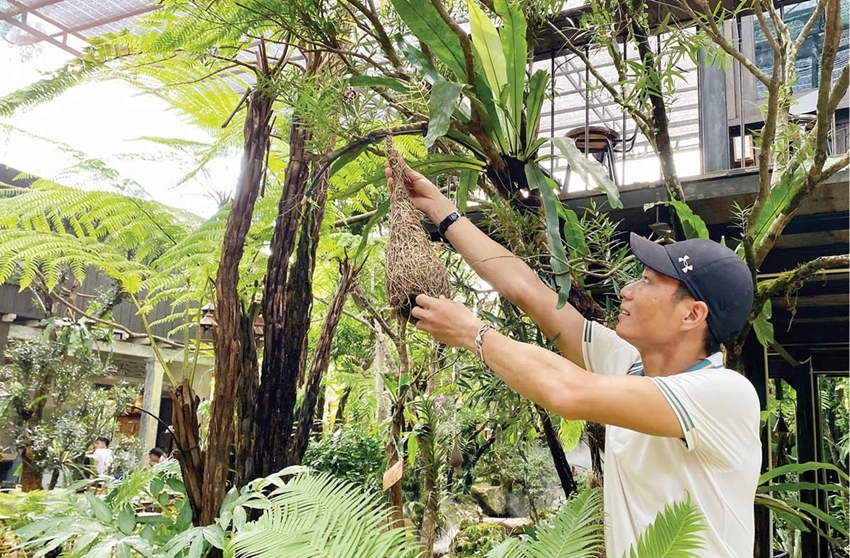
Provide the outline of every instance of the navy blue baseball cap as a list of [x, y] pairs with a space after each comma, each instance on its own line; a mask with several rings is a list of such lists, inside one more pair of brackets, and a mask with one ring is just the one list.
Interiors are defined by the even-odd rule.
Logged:
[[662, 245], [631, 233], [630, 246], [635, 257], [647, 267], [657, 272], [681, 281], [695, 300], [705, 302], [709, 310], [707, 320], [712, 336], [718, 343], [730, 340], [740, 332], [750, 314], [754, 298], [752, 275], [747, 265], [734, 251], [716, 242], [706, 239], [694, 239]]

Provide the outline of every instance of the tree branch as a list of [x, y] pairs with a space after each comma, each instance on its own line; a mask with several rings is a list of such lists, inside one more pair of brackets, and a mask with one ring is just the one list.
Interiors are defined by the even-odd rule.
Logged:
[[711, 8], [705, 0], [692, 0], [702, 12], [698, 14], [691, 6], [690, 2], [686, 0], [673, 0], [673, 4], [687, 13], [698, 27], [709, 36], [715, 44], [745, 67], [752, 75], [766, 86], [769, 86], [770, 78], [750, 60], [724, 36], [722, 31], [713, 17]]
[[810, 17], [801, 30], [798, 36], [794, 42], [798, 50], [801, 47], [813, 27], [824, 11], [826, 4], [829, 0], [820, 0], [817, 5], [815, 10]]
[[375, 37], [390, 62], [399, 71], [403, 70], [404, 64], [398, 56], [380, 19], [373, 10], [366, 7], [363, 3], [358, 0], [344, 0], [349, 4], [357, 8], [370, 22], [375, 32]]
[[834, 164], [822, 171], [814, 172], [808, 175], [806, 183], [794, 192], [782, 211], [771, 224], [759, 243], [754, 247], [755, 253], [755, 262], [757, 266], [761, 264], [801, 205], [812, 192], [834, 174], [847, 167], [850, 162], [850, 152], [846, 152]]
[[840, 267], [847, 267], [850, 263], [850, 255], [822, 256], [805, 263], [794, 269], [780, 274], [776, 279], [760, 283], [749, 319], [751, 323], [759, 316], [768, 300], [790, 289], [795, 285], [806, 281], [822, 270]]
[[174, 348], [183, 348], [182, 344], [157, 336], [148, 336], [148, 334], [135, 332], [126, 327], [121, 324], [89, 314], [76, 306], [56, 293], [50, 293], [49, 296], [76, 314], [97, 323], [119, 330], [127, 334], [129, 338], [143, 339], [149, 337], [154, 340], [170, 346]]

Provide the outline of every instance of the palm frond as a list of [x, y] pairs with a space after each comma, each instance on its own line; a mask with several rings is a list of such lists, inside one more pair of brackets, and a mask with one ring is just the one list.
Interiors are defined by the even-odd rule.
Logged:
[[371, 558], [378, 556], [389, 558], [412, 558], [418, 556], [418, 542], [403, 528], [384, 530], [383, 526], [389, 516], [389, 510], [373, 495], [365, 494], [356, 487], [325, 474], [317, 475], [301, 474], [274, 492], [270, 498], [271, 504], [257, 522], [249, 523], [231, 538], [228, 549], [240, 557], [250, 556], [254, 558], [286, 556], [293, 558], [323, 556], [345, 556], [349, 558]]
[[664, 510], [660, 512], [625, 556], [632, 558], [695, 558], [700, 555], [696, 551], [704, 547], [704, 540], [701, 533], [704, 526], [702, 512], [688, 499], [665, 506]]

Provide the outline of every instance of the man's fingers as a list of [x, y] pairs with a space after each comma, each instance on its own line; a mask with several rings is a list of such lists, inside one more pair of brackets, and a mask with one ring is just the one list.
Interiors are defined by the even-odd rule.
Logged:
[[416, 298], [416, 304], [420, 307], [427, 309], [432, 305], [432, 302], [437, 300], [437, 299], [424, 294], [419, 294]]

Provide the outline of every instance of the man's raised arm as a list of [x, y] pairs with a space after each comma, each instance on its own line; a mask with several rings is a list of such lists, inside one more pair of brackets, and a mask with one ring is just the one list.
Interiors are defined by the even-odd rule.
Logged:
[[[556, 345], [562, 355], [580, 366], [584, 367], [581, 346], [581, 338], [584, 321], [583, 317], [569, 303], [560, 309], [556, 309], [558, 295], [548, 287], [526, 263], [477, 228], [471, 221], [464, 217], [451, 224], [444, 234], [457, 251], [480, 277], [528, 315], [549, 339], [556, 339]], [[429, 180], [404, 164], [406, 184], [412, 203], [438, 225], [458, 208]], [[385, 168], [390, 188], [394, 187], [391, 170], [388, 164]]]

